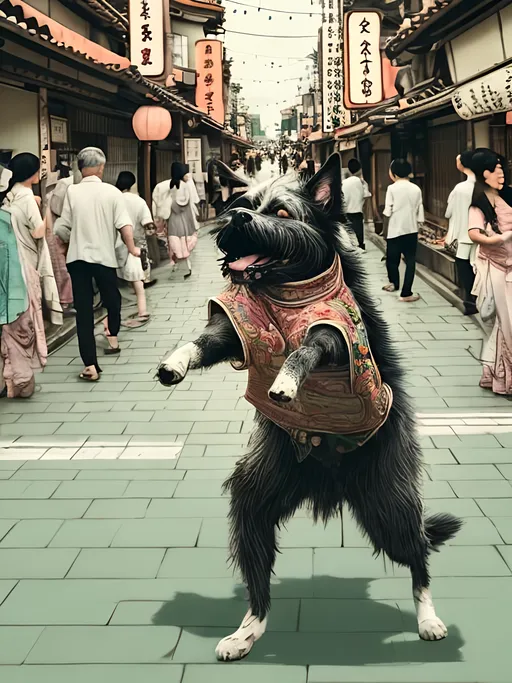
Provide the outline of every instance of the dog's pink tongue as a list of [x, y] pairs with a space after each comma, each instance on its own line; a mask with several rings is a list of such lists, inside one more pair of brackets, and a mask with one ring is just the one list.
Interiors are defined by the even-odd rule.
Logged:
[[261, 257], [259, 254], [254, 254], [247, 256], [243, 257], [233, 262], [229, 263], [229, 269], [236, 271], [244, 271], [250, 266], [257, 262]]

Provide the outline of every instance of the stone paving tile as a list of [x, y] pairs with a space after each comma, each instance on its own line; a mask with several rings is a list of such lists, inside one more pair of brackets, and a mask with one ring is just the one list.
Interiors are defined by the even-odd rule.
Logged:
[[55, 579], [64, 578], [80, 552], [76, 549], [13, 549], [1, 547], [0, 552], [0, 578], [14, 579], [31, 578], [40, 578]]
[[[165, 551], [158, 549], [140, 549], [110, 548], [108, 549], [87, 549], [81, 550], [75, 562], [67, 574], [67, 578], [154, 578], [158, 573]], [[54, 550], [53, 552], [68, 552]]]
[[2, 667], [2, 683], [68, 683], [72, 681], [76, 683], [112, 683], [118, 681], [125, 683], [139, 683], [143, 681], [149, 683], [181, 683], [183, 675], [183, 667], [179, 665], [161, 664], [139, 665], [114, 665], [110, 664], [96, 665], [80, 664], [82, 665], [62, 665], [58, 666], [44, 665], [27, 665], [19, 667], [7, 666]]
[[159, 663], [170, 658], [171, 652], [178, 642], [180, 631], [177, 627], [114, 626], [104, 627], [93, 626], [57, 627], [46, 627], [25, 661], [30, 664], [60, 664], [141, 663]]
[[63, 501], [49, 500], [14, 500], [10, 501], [0, 501], [0, 519], [72, 519], [82, 517], [91, 504], [92, 500], [82, 500], [78, 501], [70, 500]]
[[1, 645], [0, 652], [0, 665], [7, 665], [22, 664], [42, 633], [43, 627], [20, 626], [22, 627], [0, 627], [0, 641]]
[[71, 548], [92, 548], [109, 547], [122, 524], [121, 520], [111, 519], [81, 519], [79, 520], [68, 520], [64, 522], [50, 542], [50, 547]]
[[24, 520], [17, 523], [15, 527], [6, 535], [0, 543], [0, 548], [44, 548], [48, 546], [62, 524], [62, 520]]
[[150, 548], [195, 547], [201, 526], [201, 519], [187, 519], [180, 520], [179, 524], [173, 523], [168, 519], [145, 519], [126, 521], [122, 523], [112, 542], [111, 546], [121, 548]]

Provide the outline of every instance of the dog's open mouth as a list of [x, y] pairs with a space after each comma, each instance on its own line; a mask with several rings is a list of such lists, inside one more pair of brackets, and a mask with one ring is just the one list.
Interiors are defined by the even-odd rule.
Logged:
[[[242, 272], [246, 271], [249, 267], [254, 266], [261, 266], [266, 264], [270, 262], [271, 258], [267, 256], [263, 256], [260, 254], [253, 254], [251, 255], [245, 256], [237, 259], [233, 261], [228, 261], [227, 264], [230, 270], [235, 271]], [[229, 258], [227, 254], [225, 258]]]
[[264, 248], [245, 232], [231, 229], [227, 227], [217, 238], [218, 246], [225, 256], [220, 259], [223, 275], [230, 278], [234, 282], [245, 283], [260, 280], [277, 264], [281, 262], [265, 252]]

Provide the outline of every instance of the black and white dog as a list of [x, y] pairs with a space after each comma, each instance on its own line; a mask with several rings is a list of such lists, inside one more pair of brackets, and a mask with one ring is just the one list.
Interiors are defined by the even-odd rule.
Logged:
[[[289, 433], [258, 412], [248, 455], [241, 459], [224, 486], [231, 493], [230, 522], [231, 556], [247, 584], [250, 608], [237, 631], [220, 642], [215, 653], [220, 660], [237, 660], [247, 655], [264, 633], [270, 605], [270, 579], [276, 555], [276, 528], [290, 519], [300, 506], [310, 507], [315, 519], [327, 520], [338, 513], [342, 504], [348, 506], [377, 553], [384, 552], [393, 562], [410, 568], [420, 638], [431, 641], [446, 637], [447, 629], [436, 615], [429, 588], [428, 555], [456, 534], [462, 522], [448, 514], [425, 517], [421, 489], [422, 459], [415, 426], [414, 410], [404, 388], [404, 374], [385, 321], [368, 292], [364, 268], [359, 251], [340, 222], [342, 215], [341, 168], [339, 155], [333, 155], [308, 184], [292, 188], [277, 182], [238, 199], [220, 219], [216, 231], [217, 246], [225, 255], [222, 272], [232, 283], [249, 288], [256, 297], [275, 285], [308, 280], [328, 271], [337, 257], [342, 262], [343, 278], [359, 308], [374, 358], [382, 379], [393, 391], [393, 403], [386, 421], [365, 444], [342, 456], [325, 452], [323, 457], [298, 457], [297, 444]], [[277, 404], [292, 403], [310, 374], [322, 368], [346, 366], [348, 361], [347, 346], [343, 335], [331, 327], [317, 325], [308, 332], [300, 348], [288, 355], [267, 395]], [[224, 361], [242, 361], [244, 354], [241, 341], [227, 314], [215, 308], [206, 328], [199, 338], [172, 353], [158, 368], [159, 381], [166, 386], [181, 382], [189, 370], [208, 367]]]

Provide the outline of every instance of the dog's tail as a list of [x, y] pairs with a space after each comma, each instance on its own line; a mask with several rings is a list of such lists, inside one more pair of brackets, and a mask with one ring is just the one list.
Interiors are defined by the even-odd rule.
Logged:
[[449, 514], [437, 514], [428, 517], [425, 521], [425, 530], [431, 547], [436, 550], [445, 543], [456, 535], [461, 528], [463, 523], [460, 519]]

